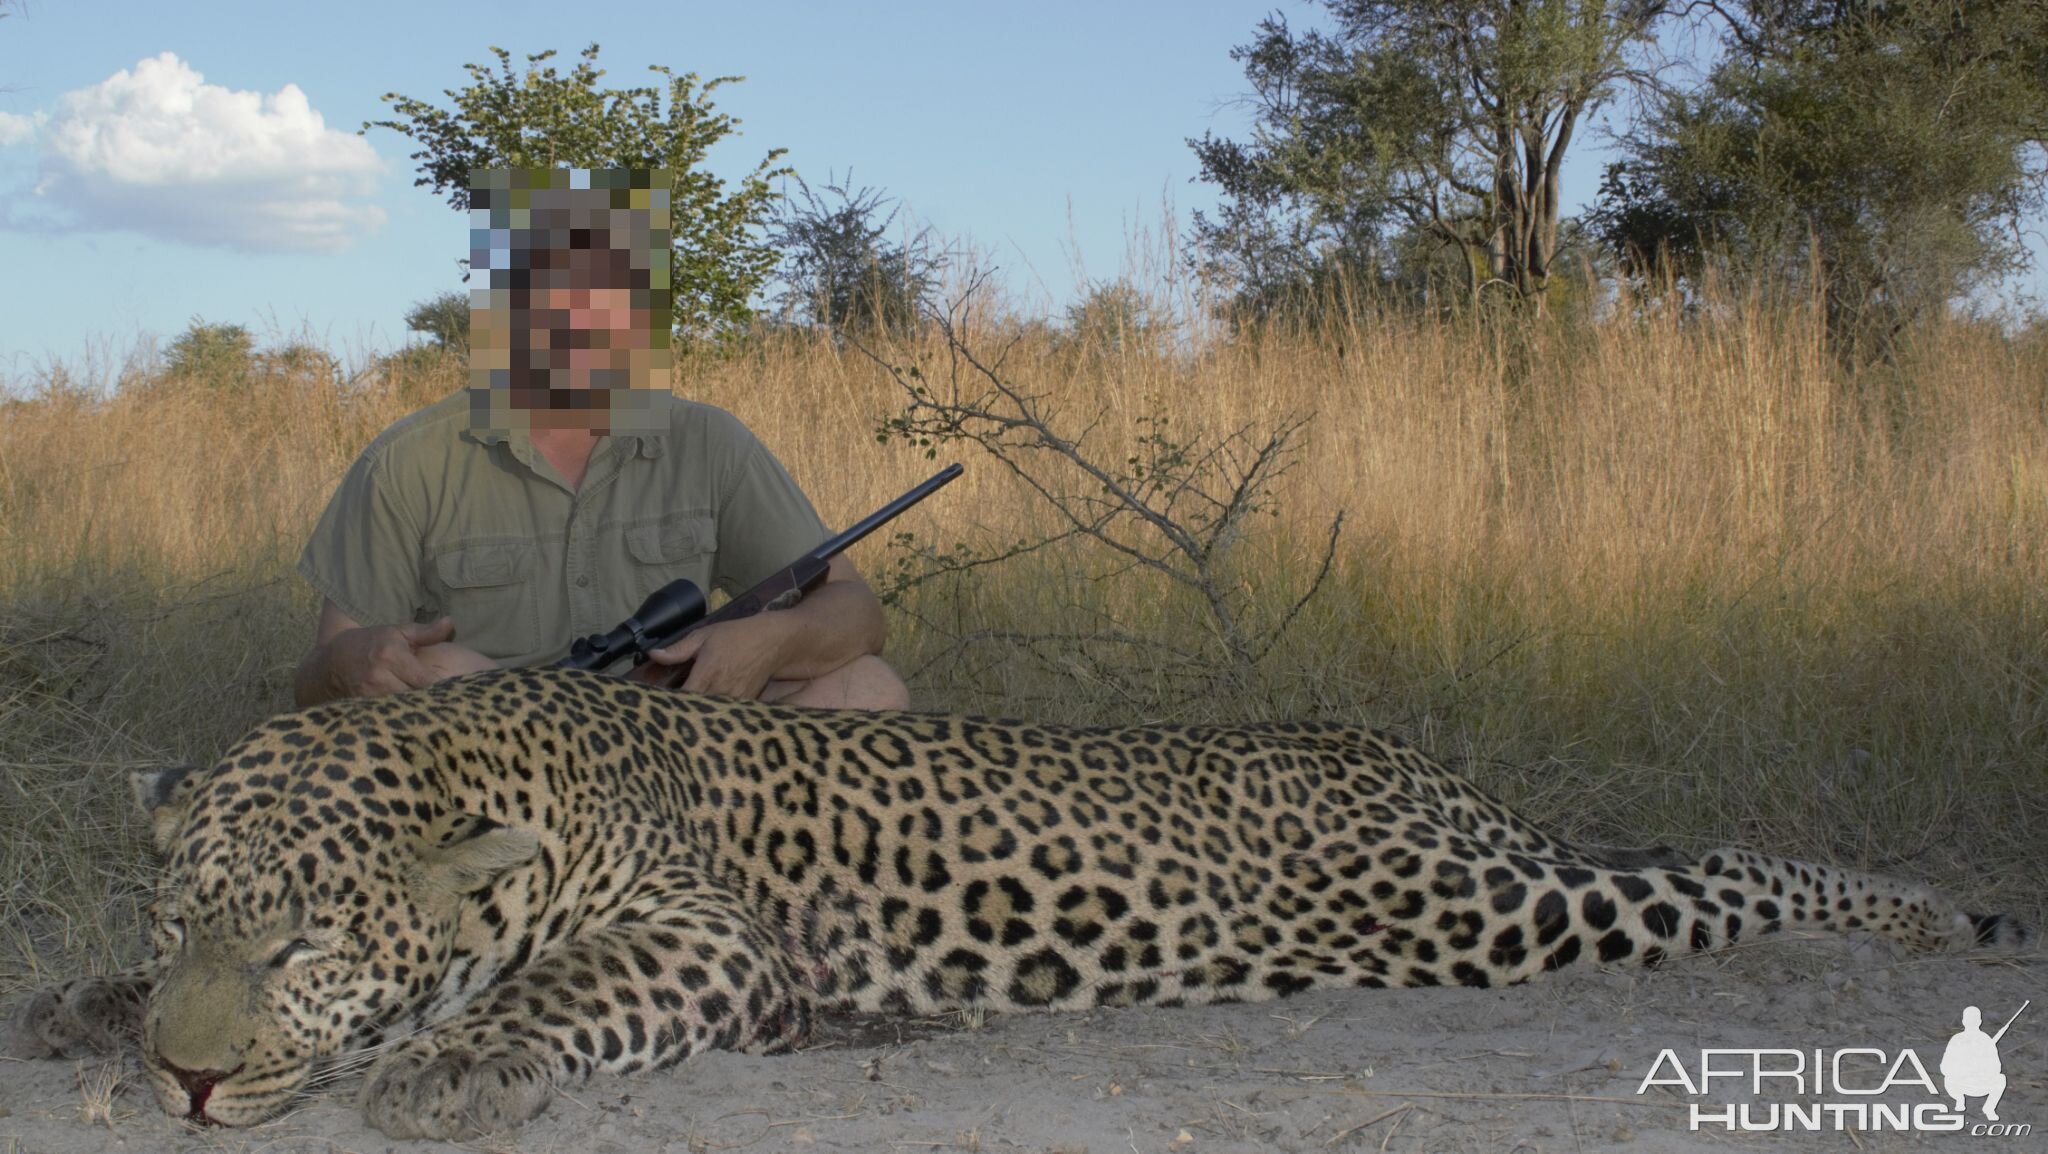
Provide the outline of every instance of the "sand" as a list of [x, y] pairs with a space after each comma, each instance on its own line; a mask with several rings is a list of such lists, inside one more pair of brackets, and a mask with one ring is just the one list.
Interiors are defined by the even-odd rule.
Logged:
[[[1781, 939], [1667, 964], [1657, 971], [1586, 969], [1506, 990], [1322, 991], [1260, 1004], [944, 1018], [831, 1017], [804, 1052], [767, 1058], [711, 1052], [663, 1073], [598, 1079], [570, 1088], [526, 1128], [471, 1143], [395, 1142], [364, 1126], [345, 1088], [253, 1130], [192, 1129], [159, 1112], [133, 1067], [118, 1061], [0, 1063], [0, 1154], [74, 1154], [85, 1151], [377, 1154], [458, 1150], [580, 1154], [709, 1154], [716, 1151], [1036, 1151], [1167, 1154], [1219, 1151], [1540, 1151], [1837, 1150], [1851, 1153], [1935, 1148], [1992, 1152], [2048, 1150], [2048, 960], [2038, 950], [2016, 956], [1899, 958], [1876, 946]], [[1747, 1098], [1757, 1118], [1770, 1103], [1824, 1101], [1948, 1105], [1918, 1086], [1896, 1085], [1874, 1099], [1715, 1087], [1710, 1097], [1642, 1082], [1667, 1047], [1695, 1074], [1699, 1048], [1878, 1049], [1887, 1065], [1909, 1047], [1933, 1077], [1965, 1005], [1979, 1005], [1989, 1031], [2031, 997], [2036, 1002], [1999, 1044], [2009, 1088], [1998, 1111], [2004, 1124], [2034, 1127], [2021, 1136], [1883, 1131], [1731, 1133], [1717, 1123], [1692, 1131], [1689, 1103], [1712, 1115]], [[1970, 1100], [1965, 1126], [1982, 1125], [1981, 1100]]]

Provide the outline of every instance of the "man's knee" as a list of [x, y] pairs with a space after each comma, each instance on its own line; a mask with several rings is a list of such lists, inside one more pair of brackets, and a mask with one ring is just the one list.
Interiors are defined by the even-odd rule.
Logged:
[[865, 655], [843, 668], [850, 672], [856, 683], [861, 704], [851, 707], [872, 710], [907, 710], [910, 705], [910, 695], [907, 685], [899, 674], [879, 656]]
[[773, 681], [761, 699], [765, 701], [818, 708], [837, 708], [875, 711], [908, 709], [910, 698], [907, 686], [894, 669], [877, 656], [864, 655], [826, 674], [806, 682], [788, 683]]

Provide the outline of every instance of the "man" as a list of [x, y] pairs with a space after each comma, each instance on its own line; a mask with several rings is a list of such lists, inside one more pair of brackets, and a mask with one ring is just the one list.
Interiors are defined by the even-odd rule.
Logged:
[[[405, 691], [472, 671], [555, 661], [577, 636], [608, 630], [635, 610], [648, 593], [680, 576], [731, 594], [748, 588], [829, 535], [786, 471], [738, 420], [720, 410], [671, 397], [667, 385], [668, 287], [667, 173], [661, 170], [497, 170], [480, 172], [472, 194], [472, 267], [491, 266], [489, 307], [473, 311], [471, 388], [401, 420], [374, 440], [344, 478], [302, 555], [298, 569], [325, 597], [312, 648], [297, 670], [298, 703]], [[826, 584], [792, 608], [708, 627], [651, 656], [662, 664], [694, 663], [682, 689], [802, 705], [876, 709], [908, 707], [908, 692], [880, 657], [886, 627], [879, 602], [844, 555], [833, 560]]]
[[1966, 1112], [1965, 1097], [1980, 1096], [1985, 1098], [1982, 1108], [1984, 1117], [1991, 1122], [2000, 1119], [1996, 1109], [2007, 1085], [1997, 1047], [2011, 1021], [1995, 1035], [1986, 1035], [1981, 1028], [1981, 1010], [1974, 1005], [1964, 1008], [1962, 1019], [1964, 1029], [1954, 1035], [1948, 1043], [1939, 1067], [1946, 1093], [1953, 1099], [1957, 1114]]

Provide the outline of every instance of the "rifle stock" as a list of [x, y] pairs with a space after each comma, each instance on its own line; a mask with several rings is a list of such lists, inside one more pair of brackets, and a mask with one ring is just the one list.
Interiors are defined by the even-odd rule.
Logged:
[[629, 656], [634, 664], [626, 677], [652, 685], [679, 689], [694, 663], [665, 666], [648, 660], [648, 653], [668, 646], [707, 626], [793, 606], [825, 583], [832, 558], [960, 475], [963, 467], [956, 462], [943, 470], [710, 613], [706, 613], [702, 591], [686, 579], [673, 582], [652, 594], [632, 617], [611, 631], [578, 639], [558, 666], [602, 670]]

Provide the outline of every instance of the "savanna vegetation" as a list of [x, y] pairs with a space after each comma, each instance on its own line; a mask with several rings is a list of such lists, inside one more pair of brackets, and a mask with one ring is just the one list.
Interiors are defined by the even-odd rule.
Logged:
[[[2048, 799], [2048, 341], [1960, 320], [1922, 327], [1888, 365], [1850, 371], [1829, 351], [1823, 303], [1727, 290], [1688, 312], [1627, 307], [1504, 324], [1333, 307], [1317, 324], [1204, 343], [1074, 338], [1067, 328], [970, 317], [952, 346], [935, 327], [847, 342], [791, 329], [678, 364], [676, 390], [737, 412], [775, 448], [830, 522], [847, 523], [930, 470], [914, 438], [872, 436], [910, 397], [885, 365], [947, 397], [963, 345], [1095, 459], [1123, 469], [1300, 419], [1262, 503], [1222, 536], [1213, 574], [1259, 643], [1253, 664], [1234, 670], [1203, 592], [1061, 524], [1047, 500], [971, 441], [931, 447], [966, 462], [968, 475], [901, 522], [912, 538], [864, 543], [855, 558], [895, 604], [891, 659], [911, 675], [919, 706], [1085, 723], [1319, 716], [1399, 728], [1560, 830], [1609, 843], [1667, 839], [1693, 848], [1728, 840], [1935, 879], [1991, 905], [2038, 908]], [[0, 819], [22, 835], [1, 839], [0, 975], [11, 982], [114, 957], [126, 922], [104, 914], [147, 876], [122, 781], [128, 767], [215, 756], [253, 721], [290, 705], [290, 671], [308, 643], [317, 601], [290, 566], [334, 483], [375, 431], [464, 382], [460, 357], [435, 352], [345, 375], [306, 355], [133, 372], [102, 394], [51, 381], [0, 409]], [[1042, 450], [1008, 448], [1059, 493], [1088, 497], [1094, 483]], [[1172, 551], [1157, 530], [1126, 517], [1107, 529], [1155, 557]], [[1319, 585], [1333, 518], [1344, 520]]]
[[[702, 174], [703, 149], [732, 129], [693, 75], [600, 94], [593, 45], [573, 75], [473, 72], [453, 111], [391, 96], [424, 175], [458, 209], [469, 166], [514, 163], [670, 166], [695, 226], [677, 231], [676, 392], [731, 409], [773, 447], [831, 524], [846, 524], [952, 458], [969, 473], [854, 555], [892, 607], [891, 659], [909, 675], [918, 706], [1084, 724], [1318, 716], [1399, 729], [1560, 833], [1606, 844], [1748, 845], [1925, 879], [2040, 922], [2048, 831], [2048, 328], [2019, 314], [1980, 320], [1968, 295], [2021, 259], [2000, 232], [2038, 209], [2048, 54], [2022, 0], [1984, 5], [1997, 36], [1937, 5], [1714, 4], [1724, 46], [1698, 86], [1673, 88], [1653, 57], [1673, 5], [1327, 3], [1327, 25], [1303, 32], [1269, 19], [1241, 49], [1262, 130], [1248, 143], [1204, 136], [1194, 154], [1223, 199], [1150, 274], [1091, 284], [1058, 318], [1009, 304], [926, 235], [891, 238], [892, 197], [833, 177], [776, 201], [777, 151], [732, 190]], [[300, 340], [262, 349], [239, 325], [203, 323], [115, 371], [59, 366], [0, 387], [0, 825], [0, 989], [115, 962], [149, 873], [123, 771], [217, 755], [255, 720], [286, 707], [318, 604], [292, 563], [343, 470], [380, 429], [466, 383], [467, 311], [456, 295], [392, 308], [429, 341], [354, 362]], [[1557, 164], [1597, 109], [1638, 90], [1642, 129], [1583, 220], [1561, 215]], [[1890, 90], [1886, 61], [1916, 60], [1911, 86]]]

